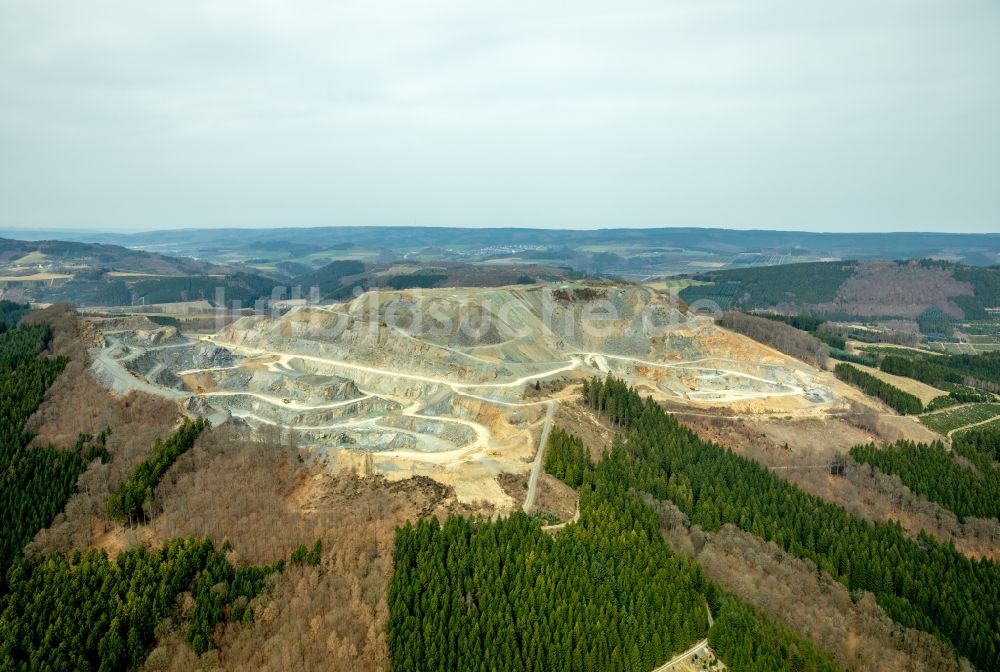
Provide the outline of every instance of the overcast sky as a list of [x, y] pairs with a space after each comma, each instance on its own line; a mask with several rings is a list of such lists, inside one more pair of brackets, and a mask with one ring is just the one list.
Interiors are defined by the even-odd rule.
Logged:
[[212, 1], [0, 0], [0, 227], [134, 229], [234, 226], [408, 225], [594, 227], [699, 226], [847, 231], [897, 230], [1000, 231], [1000, 3], [996, 0], [757, 0], [543, 1], [226, 0]]

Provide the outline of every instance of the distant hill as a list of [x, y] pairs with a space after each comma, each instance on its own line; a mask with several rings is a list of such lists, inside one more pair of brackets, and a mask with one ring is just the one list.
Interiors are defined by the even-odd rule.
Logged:
[[217, 273], [227, 271], [227, 267], [190, 258], [176, 257], [109, 244], [95, 244], [58, 240], [47, 240], [29, 241], [0, 238], [0, 263], [9, 271], [16, 272], [20, 267], [26, 272], [69, 267], [106, 268], [120, 272], [137, 272], [160, 275], [185, 275], [195, 273]]
[[398, 290], [405, 289], [445, 287], [491, 287], [578, 278], [580, 274], [566, 268], [556, 268], [537, 265], [438, 263], [432, 264], [393, 263], [387, 264], [366, 264], [352, 259], [332, 262], [312, 272], [296, 277], [293, 281], [293, 285], [299, 285], [303, 294], [307, 294], [311, 288], [317, 288], [323, 300], [338, 300], [351, 298], [354, 292], [382, 288]]
[[[830, 260], [880, 260], [936, 258], [972, 265], [1000, 265], [1000, 234], [904, 233], [826, 233], [685, 228], [570, 230], [511, 228], [345, 227], [258, 229], [193, 229], [124, 234], [64, 232], [59, 237], [93, 243], [107, 243], [230, 264], [244, 262], [264, 271], [295, 275], [296, 264], [314, 269], [335, 260], [356, 260], [371, 264], [394, 261], [483, 263], [491, 261], [571, 267], [585, 272], [638, 280], [659, 276], [733, 268]], [[18, 231], [15, 237], [33, 237], [33, 232]]]
[[141, 304], [215, 300], [216, 288], [223, 287], [227, 301], [238, 300], [245, 305], [269, 294], [275, 281], [254, 270], [110, 245], [64, 241], [29, 241], [0, 239], [0, 298], [48, 303], [63, 302], [84, 306], [125, 306]]
[[[66, 302], [80, 306], [107, 307], [198, 302], [216, 305], [222, 300], [227, 306], [249, 307], [262, 300], [289, 298], [296, 286], [304, 298], [315, 287], [323, 300], [349, 299], [354, 292], [377, 288], [400, 289], [467, 286], [498, 286], [556, 280], [581, 276], [570, 269], [531, 264], [398, 261], [376, 262], [342, 259], [311, 269], [308, 265], [291, 262], [272, 263], [270, 273], [246, 264], [228, 265], [131, 249], [123, 246], [61, 241], [28, 241], [0, 239], [0, 299], [46, 303]], [[349, 250], [351, 246], [338, 243], [340, 250]]]
[[838, 262], [793, 264], [781, 266], [713, 271], [692, 275], [691, 279], [704, 284], [693, 284], [681, 290], [680, 297], [689, 304], [713, 302], [723, 309], [774, 311], [787, 314], [812, 314], [840, 318], [892, 319], [897, 318], [918, 322], [972, 320], [984, 320], [992, 317], [988, 309], [1000, 307], [1000, 267], [978, 267], [939, 261], [919, 260], [904, 262]]

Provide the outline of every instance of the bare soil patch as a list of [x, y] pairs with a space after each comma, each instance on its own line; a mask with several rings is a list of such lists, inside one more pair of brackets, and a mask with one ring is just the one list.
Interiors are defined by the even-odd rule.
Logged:
[[604, 450], [610, 446], [614, 436], [614, 431], [606, 419], [600, 416], [584, 404], [578, 393], [560, 401], [554, 417], [554, 425], [562, 427], [580, 438], [590, 451], [591, 459], [595, 461], [599, 460]]
[[539, 479], [535, 510], [555, 515], [561, 523], [568, 521], [575, 515], [578, 499], [578, 494], [575, 490], [556, 478], [544, 472]]

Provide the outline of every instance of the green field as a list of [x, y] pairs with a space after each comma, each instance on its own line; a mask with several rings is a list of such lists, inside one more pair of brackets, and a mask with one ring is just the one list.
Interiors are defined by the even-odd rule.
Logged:
[[920, 421], [929, 428], [944, 435], [959, 428], [985, 421], [991, 418], [1000, 418], [1000, 403], [980, 403], [964, 405], [946, 409], [935, 413], [920, 416]]
[[858, 350], [862, 350], [869, 353], [890, 354], [906, 357], [913, 357], [919, 354], [940, 354], [940, 353], [922, 348], [913, 348], [890, 345], [876, 344], [869, 344], [855, 341], [851, 341], [851, 345]]

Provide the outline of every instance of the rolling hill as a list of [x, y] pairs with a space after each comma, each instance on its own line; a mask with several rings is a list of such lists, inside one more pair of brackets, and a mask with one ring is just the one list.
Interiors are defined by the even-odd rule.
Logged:
[[774, 311], [789, 314], [815, 314], [837, 319], [900, 319], [918, 323], [925, 330], [925, 325], [953, 321], [991, 319], [990, 309], [1000, 307], [1000, 267], [976, 267], [942, 261], [921, 260], [902, 262], [825, 262], [705, 272], [690, 277], [703, 284], [691, 284], [680, 291], [681, 298], [689, 304], [715, 304], [724, 309]]

